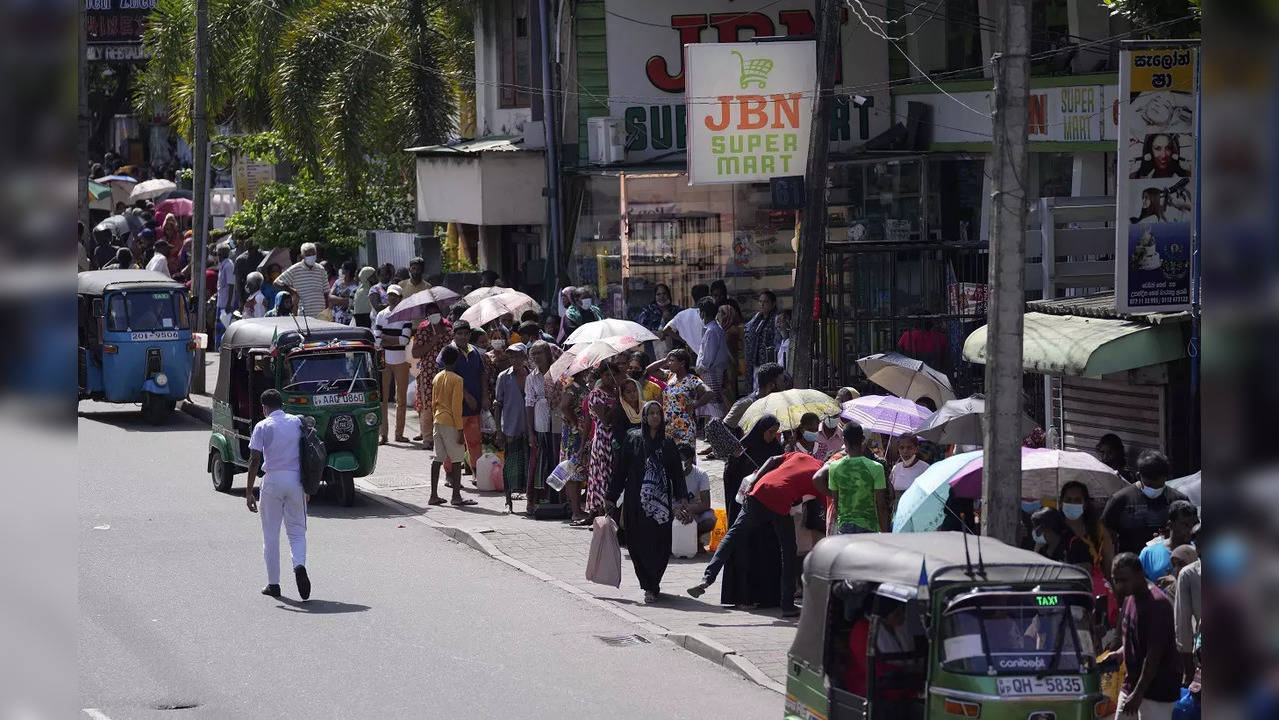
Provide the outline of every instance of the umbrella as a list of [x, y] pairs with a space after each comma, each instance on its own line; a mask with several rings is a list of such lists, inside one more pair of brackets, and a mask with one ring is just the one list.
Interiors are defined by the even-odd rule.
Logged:
[[525, 293], [509, 290], [504, 293], [485, 298], [467, 309], [460, 317], [475, 327], [480, 327], [508, 313], [518, 318], [520, 314], [526, 310], [540, 310], [540, 305]]
[[112, 196], [111, 203], [119, 202], [128, 203], [130, 194], [134, 186], [137, 182], [134, 178], [124, 175], [109, 175], [94, 179], [98, 184], [108, 185], [111, 189]]
[[[915, 429], [915, 433], [924, 439], [943, 445], [961, 444], [966, 445], [980, 445], [984, 444], [983, 429], [985, 424], [984, 411], [984, 398], [978, 394], [970, 397], [946, 402], [922, 424]], [[1022, 432], [1027, 435], [1037, 427], [1037, 423], [1028, 416], [1022, 414]]]
[[920, 361], [896, 352], [871, 355], [860, 359], [856, 362], [866, 374], [869, 380], [900, 397], [912, 400], [917, 400], [923, 397], [930, 397], [936, 406], [955, 399], [955, 395], [947, 376]]
[[674, 328], [686, 344], [693, 348], [697, 348], [700, 344], [704, 330], [704, 324], [697, 308], [688, 308], [678, 312], [662, 329]]
[[898, 436], [912, 431], [928, 418], [930, 413], [927, 409], [909, 400], [893, 396], [873, 395], [865, 395], [848, 401], [843, 404], [841, 416], [846, 420], [860, 424], [868, 432], [880, 433], [892, 436]]
[[551, 366], [548, 371], [549, 379], [560, 380], [595, 366], [607, 359], [628, 351], [642, 344], [639, 339], [628, 337], [614, 337], [589, 343], [583, 343], [573, 346], [563, 353]]
[[1182, 492], [1197, 507], [1202, 507], [1201, 476], [1201, 472], [1196, 472], [1190, 475], [1168, 481], [1167, 485]]
[[193, 191], [186, 189], [173, 189], [159, 194], [156, 198], [157, 201], [180, 198], [189, 199], [189, 200], [193, 199]]
[[822, 418], [838, 415], [841, 407], [831, 397], [820, 391], [812, 389], [792, 389], [772, 393], [753, 402], [743, 415], [739, 423], [744, 432], [748, 432], [757, 420], [765, 415], [775, 415], [780, 422], [782, 430], [790, 430], [798, 427], [803, 414], [811, 412]]
[[[1109, 497], [1128, 485], [1117, 473], [1086, 452], [1023, 447], [1021, 461], [1021, 497], [1057, 499], [1063, 485], [1073, 481], [1084, 483], [1092, 497], [1099, 498]], [[981, 451], [976, 451], [976, 456], [962, 467], [952, 469], [948, 482], [955, 494], [960, 497], [976, 498], [981, 496], [984, 458]], [[934, 471], [930, 466], [924, 474]]]
[[153, 179], [138, 183], [133, 187], [130, 193], [129, 198], [130, 203], [154, 198], [166, 192], [176, 189], [176, 184], [170, 180], [160, 179]]
[[980, 462], [983, 451], [973, 451], [943, 459], [928, 467], [900, 496], [892, 524], [892, 532], [924, 532], [936, 530], [944, 519], [945, 505], [952, 488], [952, 479], [962, 470], [974, 461]]
[[282, 272], [293, 264], [290, 252], [287, 248], [281, 247], [277, 247], [266, 253], [256, 269], [265, 275], [270, 265], [277, 264]]
[[131, 229], [123, 215], [111, 215], [100, 222], [93, 228], [93, 232], [97, 232], [101, 230], [109, 230], [117, 239], [130, 235]]
[[118, 182], [136, 184], [137, 180], [131, 176], [123, 175], [109, 175], [94, 179], [94, 181], [103, 184], [108, 184]]
[[88, 186], [88, 197], [91, 209], [105, 210], [109, 212], [112, 210], [112, 191], [110, 186], [89, 181]]
[[193, 201], [185, 198], [173, 198], [157, 203], [155, 207], [155, 218], [157, 223], [162, 223], [166, 215], [171, 213], [177, 217], [191, 217], [193, 214]]
[[586, 323], [577, 328], [564, 342], [565, 346], [585, 342], [589, 342], [610, 337], [633, 337], [641, 341], [657, 340], [657, 336], [642, 325], [636, 322], [618, 319], [605, 319]]
[[491, 287], [481, 287], [469, 293], [463, 297], [463, 301], [470, 305], [475, 305], [481, 300], [508, 292], [516, 292], [511, 288], [500, 287], [495, 286]]
[[408, 299], [400, 303], [392, 313], [388, 316], [388, 320], [395, 322], [406, 321], [418, 322], [426, 317], [425, 306], [431, 303], [435, 303], [443, 309], [461, 299], [459, 294], [443, 286], [437, 285], [415, 293]]

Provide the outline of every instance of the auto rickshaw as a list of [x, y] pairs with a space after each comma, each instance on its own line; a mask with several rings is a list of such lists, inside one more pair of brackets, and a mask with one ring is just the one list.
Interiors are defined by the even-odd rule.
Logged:
[[260, 395], [273, 387], [283, 395], [285, 412], [302, 416], [305, 422], [313, 423], [329, 452], [324, 483], [345, 507], [353, 504], [355, 496], [354, 478], [372, 474], [376, 464], [379, 434], [381, 361], [371, 330], [308, 318], [287, 316], [237, 320], [223, 334], [212, 412], [212, 429], [207, 466], [215, 491], [228, 492], [234, 475], [247, 469], [251, 429], [262, 417]]
[[1114, 712], [1113, 703], [1102, 693], [1094, 649], [1092, 584], [1088, 572], [1000, 542], [959, 532], [843, 534], [821, 540], [804, 560], [804, 601], [797, 633], [788, 657], [785, 714], [786, 720], [899, 720], [967, 718], [986, 720], [1093, 720]]
[[78, 398], [118, 403], [140, 403], [144, 417], [154, 424], [159, 424], [170, 414], [177, 401], [188, 396], [195, 347], [187, 306], [187, 287], [158, 272], [143, 270], [101, 270], [80, 272], [77, 279]]

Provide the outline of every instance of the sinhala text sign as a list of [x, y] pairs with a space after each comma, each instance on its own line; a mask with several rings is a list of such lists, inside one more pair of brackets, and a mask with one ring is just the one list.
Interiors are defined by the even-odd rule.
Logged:
[[1120, 58], [1118, 171], [1117, 175], [1116, 306], [1121, 313], [1142, 313], [1186, 310], [1190, 307], [1192, 234], [1196, 205], [1194, 175], [1200, 172], [1195, 138], [1198, 85], [1197, 42], [1126, 43]]
[[815, 42], [811, 41], [782, 41], [778, 42], [711, 43], [685, 44], [686, 99], [688, 123], [688, 165], [690, 185], [747, 182], [767, 182], [771, 177], [803, 175], [806, 163], [816, 78]]

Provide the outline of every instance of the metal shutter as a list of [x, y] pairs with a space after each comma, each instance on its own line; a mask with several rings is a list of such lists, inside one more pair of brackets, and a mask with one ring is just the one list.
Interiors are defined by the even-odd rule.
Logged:
[[1114, 380], [1095, 380], [1069, 376], [1052, 378], [1053, 414], [1062, 429], [1062, 449], [1093, 452], [1100, 436], [1113, 432], [1122, 439], [1128, 452], [1130, 465], [1143, 449], [1154, 449], [1166, 452], [1165, 439], [1166, 385], [1136, 385]]

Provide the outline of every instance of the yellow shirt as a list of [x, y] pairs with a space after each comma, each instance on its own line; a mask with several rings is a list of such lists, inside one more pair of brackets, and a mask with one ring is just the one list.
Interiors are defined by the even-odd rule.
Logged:
[[462, 428], [463, 397], [464, 393], [462, 376], [447, 370], [441, 370], [432, 381], [432, 397], [433, 419], [434, 424], [457, 428]]
[[645, 380], [643, 388], [643, 402], [654, 401], [662, 401], [662, 388], [652, 381]]
[[420, 283], [415, 283], [410, 279], [406, 279], [399, 284], [402, 291], [402, 300], [408, 300], [413, 294], [429, 288], [432, 286], [424, 279]]

